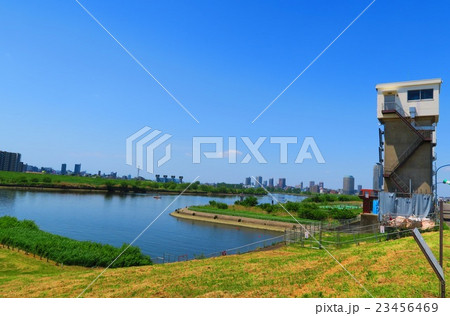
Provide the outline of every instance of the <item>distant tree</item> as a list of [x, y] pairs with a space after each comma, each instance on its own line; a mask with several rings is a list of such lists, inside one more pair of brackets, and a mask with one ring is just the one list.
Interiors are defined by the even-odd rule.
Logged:
[[120, 190], [123, 192], [128, 192], [128, 183], [124, 181], [120, 183]]
[[248, 196], [242, 201], [236, 201], [235, 205], [236, 204], [244, 206], [251, 207], [256, 206], [258, 203], [258, 201], [256, 197], [252, 196]]
[[113, 192], [114, 190], [114, 185], [112, 181], [106, 181], [105, 184], [105, 186], [108, 192]]

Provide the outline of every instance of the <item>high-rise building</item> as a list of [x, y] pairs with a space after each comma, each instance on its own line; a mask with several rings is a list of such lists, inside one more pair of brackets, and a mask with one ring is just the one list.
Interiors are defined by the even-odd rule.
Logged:
[[362, 185], [358, 185], [357, 188], [357, 193], [359, 193], [362, 189]]
[[286, 186], [286, 178], [279, 178], [279, 180], [278, 187], [284, 189]]
[[354, 177], [350, 175], [343, 178], [343, 194], [350, 195], [354, 194]]
[[64, 162], [61, 166], [61, 175], [66, 175], [67, 173], [67, 164], [65, 163]]
[[319, 185], [312, 185], [314, 186], [310, 187], [310, 192], [313, 193], [320, 193], [320, 190]]
[[434, 150], [436, 143], [436, 125], [439, 119], [439, 101], [442, 79], [421, 80], [389, 83], [376, 85], [377, 95], [377, 116], [385, 131], [380, 131], [380, 163], [384, 161], [384, 192], [395, 192], [399, 195], [408, 196], [412, 193], [432, 194], [432, 186]]
[[246, 186], [250, 186], [251, 184], [251, 177], [246, 177], [245, 180], [245, 184]]
[[311, 188], [315, 185], [315, 181], [310, 181], [309, 184], [309, 188], [311, 191]]
[[75, 164], [74, 169], [74, 174], [76, 175], [80, 175], [81, 173], [81, 164]]
[[303, 190], [303, 182], [301, 182], [300, 185], [300, 190]]
[[382, 190], [383, 180], [383, 167], [381, 163], [378, 163], [374, 165], [373, 172], [373, 190], [377, 190], [380, 191]]
[[263, 183], [263, 187], [267, 187], [268, 182], [266, 181], [268, 180], [264, 180]]
[[274, 186], [274, 179], [273, 178], [269, 178], [268, 186], [271, 188], [275, 187]]
[[319, 182], [319, 186], [318, 184], [319, 188], [319, 189], [323, 189], [324, 187], [324, 182]]
[[262, 178], [263, 180], [262, 176], [257, 176], [256, 178], [255, 187], [261, 187], [262, 185], [262, 180], [263, 182]]
[[22, 172], [20, 165], [21, 155], [20, 153], [15, 153], [3, 151], [0, 151], [0, 171], [7, 171]]

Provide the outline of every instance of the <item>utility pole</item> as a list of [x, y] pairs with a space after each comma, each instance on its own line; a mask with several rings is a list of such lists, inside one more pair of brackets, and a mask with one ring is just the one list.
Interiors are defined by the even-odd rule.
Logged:
[[443, 266], [443, 225], [444, 221], [443, 214], [443, 203], [442, 199], [439, 203], [440, 214], [439, 216], [440, 220], [439, 229], [439, 244], [440, 242], [439, 251], [439, 263], [442, 268]]

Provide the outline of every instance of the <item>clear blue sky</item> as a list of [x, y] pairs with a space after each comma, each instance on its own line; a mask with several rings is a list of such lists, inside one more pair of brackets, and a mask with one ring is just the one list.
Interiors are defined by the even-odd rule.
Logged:
[[[73, 1], [4, 1], [0, 11], [0, 149], [22, 153], [23, 160], [34, 165], [58, 168], [64, 161], [72, 169], [74, 163], [82, 163], [82, 170], [135, 174], [135, 169], [125, 165], [125, 138], [146, 125], [172, 134], [173, 159], [157, 171], [182, 176], [189, 180], [199, 175], [202, 182], [243, 182], [245, 176], [286, 177], [289, 186], [312, 180], [325, 182], [326, 187], [341, 188], [343, 175], [352, 174], [363, 187], [372, 187], [372, 166], [377, 160], [378, 130], [375, 87], [376, 83], [441, 77], [444, 81], [441, 94], [441, 119], [438, 126], [438, 164], [450, 163], [449, 88], [446, 81], [450, 78], [450, 22], [450, 3], [446, 1], [395, 1], [379, 0], [352, 26], [330, 48], [254, 125], [251, 120], [279, 93], [368, 5], [370, 1], [113, 1], [86, 0], [80, 1], [200, 120], [198, 125]], [[228, 165], [226, 159], [191, 165], [191, 136], [248, 136], [255, 140], [260, 136], [314, 136], [326, 161], [323, 166], [308, 161], [301, 165], [292, 164], [300, 145], [292, 146], [287, 166], [277, 163], [278, 147], [267, 142], [262, 150], [270, 162], [266, 164]], [[450, 195], [450, 188], [442, 185], [440, 189]], [[441, 175], [450, 178], [450, 169]]]

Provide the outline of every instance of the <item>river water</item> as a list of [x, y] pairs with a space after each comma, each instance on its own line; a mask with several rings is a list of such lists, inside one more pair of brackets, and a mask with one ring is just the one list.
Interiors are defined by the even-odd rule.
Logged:
[[[200, 222], [174, 218], [168, 214], [176, 209], [187, 206], [208, 204], [211, 199], [230, 204], [234, 203], [239, 197], [182, 196], [164, 195], [159, 200], [148, 194], [122, 195], [88, 194], [6, 190], [0, 189], [0, 216], [8, 215], [23, 219], [29, 219], [35, 221], [40, 228], [45, 231], [79, 240], [86, 240], [120, 246], [124, 243], [131, 243], [172, 201], [173, 203], [135, 243], [142, 251], [157, 261], [164, 257], [177, 258], [186, 254], [190, 260], [193, 256], [208, 255], [228, 249], [238, 247], [281, 235], [283, 233], [266, 231], [221, 224]], [[277, 194], [276, 199], [282, 201], [290, 200], [294, 201], [304, 199], [301, 197]], [[260, 203], [270, 203], [272, 199], [267, 196], [259, 198]], [[252, 250], [251, 245], [244, 250]], [[260, 243], [253, 246], [260, 247]]]

